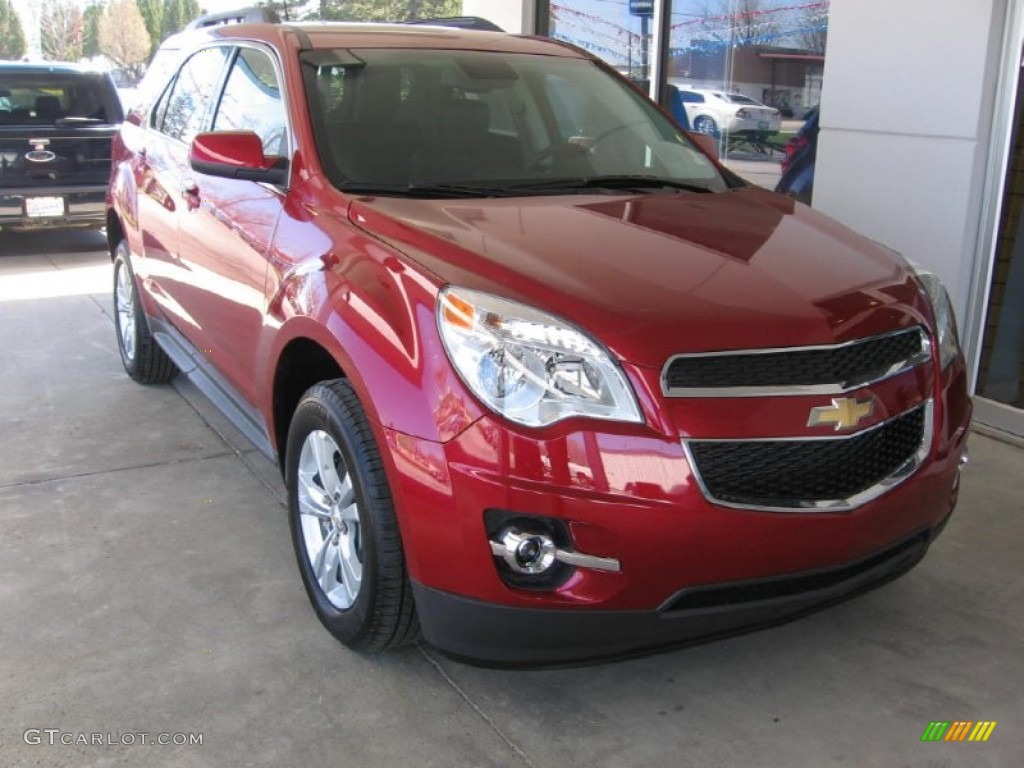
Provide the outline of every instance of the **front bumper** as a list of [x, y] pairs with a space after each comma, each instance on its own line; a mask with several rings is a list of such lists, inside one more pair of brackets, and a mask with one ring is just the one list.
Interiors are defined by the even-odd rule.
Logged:
[[[935, 427], [927, 457], [910, 478], [860, 507], [841, 511], [785, 512], [733, 508], [713, 503], [705, 496], [674, 430], [580, 421], [562, 423], [541, 433], [511, 429], [496, 418], [484, 416], [452, 441], [440, 444], [384, 429], [388, 463], [411, 578], [426, 641], [449, 654], [481, 663], [536, 665], [608, 657], [697, 642], [786, 621], [892, 579], [916, 564], [955, 507], [971, 409], [961, 364], [934, 393]], [[496, 514], [552, 519], [568, 530], [573, 551], [619, 562], [620, 571], [578, 567], [564, 580], [537, 588], [511, 583], [491, 549], [487, 518]], [[676, 421], [686, 418], [692, 434], [703, 429], [727, 436], [736, 431], [776, 434], [821, 398], [778, 398], [760, 419], [753, 418], [756, 400], [702, 400], [699, 410], [680, 400], [668, 407]], [[914, 371], [873, 389], [880, 403], [905, 409], [906, 390], [931, 391], [926, 371]]]
[[[0, 228], [29, 230], [74, 227], [102, 226], [105, 222], [105, 208], [106, 184], [105, 185], [76, 186], [0, 189]], [[61, 202], [60, 211], [40, 209], [40, 215], [32, 215], [27, 199], [44, 198]]]
[[656, 611], [629, 611], [548, 610], [497, 605], [437, 590], [414, 582], [413, 589], [424, 636], [429, 643], [449, 655], [465, 662], [493, 666], [535, 666], [577, 663], [645, 654], [653, 651], [685, 646], [782, 624], [884, 584], [909, 570], [922, 559], [939, 528], [929, 530], [851, 563], [765, 579], [682, 590]]

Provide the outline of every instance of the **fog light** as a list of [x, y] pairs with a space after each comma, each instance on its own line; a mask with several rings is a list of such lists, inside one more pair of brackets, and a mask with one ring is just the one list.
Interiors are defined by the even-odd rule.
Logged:
[[590, 555], [575, 551], [558, 547], [552, 537], [542, 532], [523, 531], [514, 525], [508, 525], [498, 534], [497, 538], [490, 541], [490, 547], [493, 555], [502, 559], [512, 571], [518, 574], [533, 575], [544, 574], [558, 562], [571, 566], [618, 573], [622, 567], [617, 559]]
[[511, 527], [504, 530], [497, 541], [491, 541], [491, 550], [494, 555], [502, 558], [512, 571], [523, 574], [541, 574], [550, 569], [555, 563], [556, 546], [553, 540], [545, 534], [523, 532]]

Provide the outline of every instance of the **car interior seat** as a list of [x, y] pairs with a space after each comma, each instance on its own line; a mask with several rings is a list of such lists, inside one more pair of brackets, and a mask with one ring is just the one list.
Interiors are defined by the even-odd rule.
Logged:
[[438, 113], [434, 151], [425, 163], [434, 179], [445, 181], [466, 181], [483, 178], [513, 178], [521, 174], [522, 166], [522, 155], [517, 137], [500, 135], [491, 131], [491, 110], [487, 103], [479, 99], [451, 98], [441, 103]]
[[36, 98], [35, 103], [35, 113], [37, 118], [50, 121], [55, 120], [63, 116], [60, 101], [58, 97], [50, 95], [44, 95]]
[[342, 176], [356, 182], [382, 184], [409, 184], [413, 159], [422, 141], [421, 131], [415, 123], [400, 119], [401, 93], [400, 73], [396, 71], [367, 69], [359, 74], [357, 88], [346, 86], [343, 98], [327, 110], [326, 119], [333, 159]]

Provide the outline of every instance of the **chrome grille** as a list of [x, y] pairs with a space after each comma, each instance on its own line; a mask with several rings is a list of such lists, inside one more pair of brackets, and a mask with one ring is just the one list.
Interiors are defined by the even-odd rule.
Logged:
[[926, 457], [932, 434], [932, 404], [928, 402], [860, 433], [834, 437], [755, 440], [684, 440], [683, 444], [704, 495], [714, 503], [743, 508], [786, 511], [841, 511], [855, 508], [879, 496], [909, 477]]
[[840, 394], [889, 378], [930, 360], [930, 342], [921, 326], [908, 329], [836, 345], [688, 354], [676, 355], [667, 362], [663, 370], [662, 381], [664, 394], [671, 397], [730, 397], [805, 394]]

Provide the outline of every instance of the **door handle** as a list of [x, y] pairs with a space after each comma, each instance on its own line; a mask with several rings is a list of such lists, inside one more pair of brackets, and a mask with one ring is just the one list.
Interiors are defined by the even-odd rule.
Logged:
[[187, 180], [181, 184], [181, 194], [189, 211], [199, 209], [201, 204], [200, 191], [197, 183], [193, 180]]

